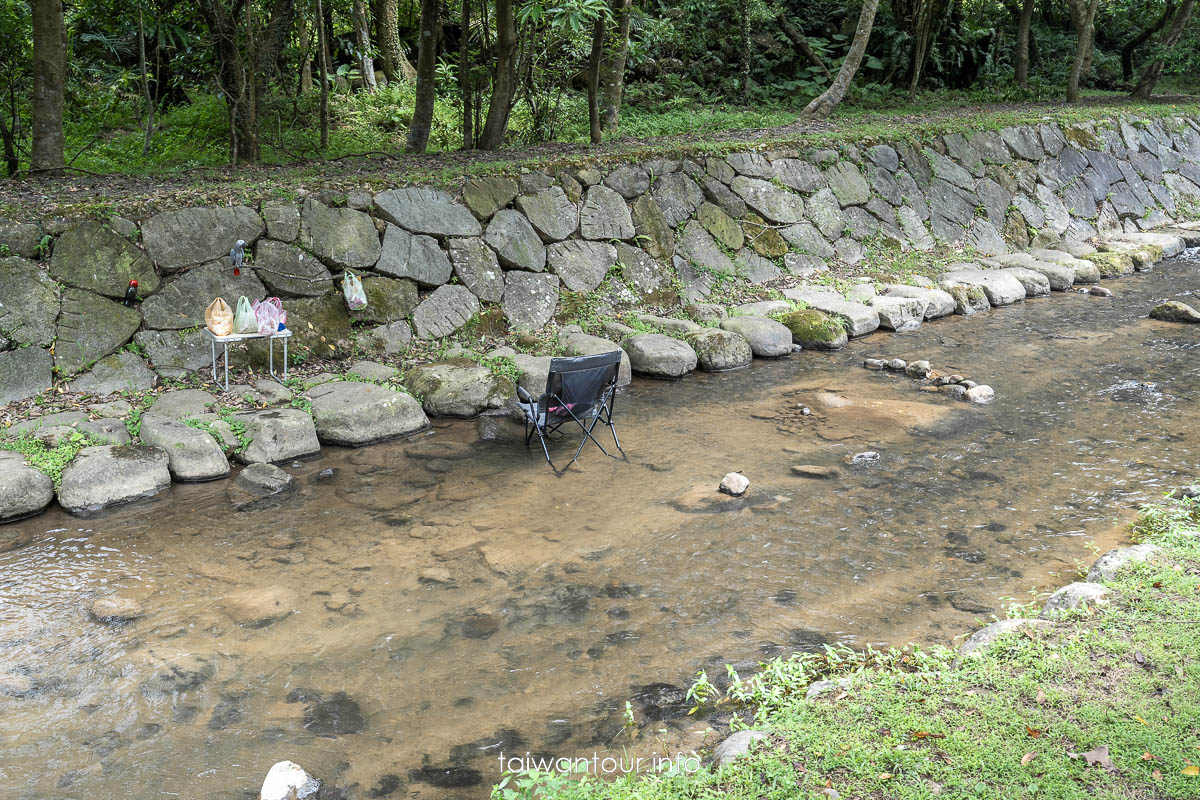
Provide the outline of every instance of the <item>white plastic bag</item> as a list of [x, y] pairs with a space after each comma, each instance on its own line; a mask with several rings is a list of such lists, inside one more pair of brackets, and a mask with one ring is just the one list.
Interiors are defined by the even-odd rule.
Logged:
[[254, 304], [253, 309], [258, 325], [257, 331], [260, 335], [270, 336], [278, 332], [284, 314], [281, 301], [278, 297], [270, 297]]
[[235, 334], [253, 334], [258, 332], [258, 321], [255, 315], [251, 304], [247, 297], [242, 296], [238, 299], [232, 328]]
[[361, 281], [355, 274], [348, 270], [344, 272], [343, 287], [343, 292], [349, 310], [354, 311], [364, 308], [369, 304]]

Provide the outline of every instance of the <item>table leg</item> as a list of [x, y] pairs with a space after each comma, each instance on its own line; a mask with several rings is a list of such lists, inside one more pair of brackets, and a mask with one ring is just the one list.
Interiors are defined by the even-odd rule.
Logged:
[[212, 372], [212, 379], [215, 384], [217, 375], [216, 371], [217, 367], [216, 348], [216, 340], [210, 337]]
[[224, 358], [224, 389], [227, 393], [229, 389], [229, 372], [228, 349], [228, 342], [223, 342]]

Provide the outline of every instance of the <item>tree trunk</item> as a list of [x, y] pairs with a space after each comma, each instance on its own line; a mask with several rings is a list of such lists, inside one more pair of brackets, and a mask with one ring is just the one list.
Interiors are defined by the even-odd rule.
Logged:
[[740, 32], [740, 58], [741, 92], [743, 101], [749, 103], [751, 64], [751, 39], [750, 0], [739, 0]]
[[1132, 38], [1121, 49], [1120, 58], [1122, 70], [1122, 80], [1128, 83], [1133, 79], [1133, 57], [1134, 51], [1165, 26], [1175, 12], [1175, 8], [1173, 0], [1168, 0], [1163, 13], [1156, 22]]
[[910, 83], [908, 93], [910, 101], [915, 98], [923, 71], [923, 67], [927, 57], [935, 10], [936, 0], [920, 0], [916, 7], [913, 29], [913, 50]]
[[67, 61], [65, 25], [61, 0], [32, 0], [33, 75], [31, 171], [59, 174], [64, 166], [64, 143], [63, 124], [65, 77]]
[[0, 115], [0, 140], [2, 140], [4, 151], [4, 158], [8, 177], [14, 177], [19, 170], [19, 162], [16, 150], [14, 136], [10, 127], [2, 115]]
[[826, 91], [809, 103], [798, 117], [803, 120], [826, 120], [844, 97], [861, 63], [872, 31], [879, 0], [865, 0], [862, 7], [852, 43], [835, 79]]
[[407, 79], [400, 62], [406, 62], [402, 50], [398, 30], [398, 0], [375, 0], [375, 20], [377, 45], [380, 53], [382, 69], [390, 84]]
[[432, 124], [436, 94], [436, 70], [439, 29], [440, 0], [420, 0], [419, 40], [415, 100], [414, 112], [407, 138], [407, 151], [417, 153], [425, 153]]
[[832, 80], [832, 74], [825, 63], [809, 44], [803, 32], [794, 27], [782, 11], [776, 17], [777, 23], [784, 34], [801, 53], [811, 65], [821, 70], [828, 79]]
[[329, 66], [330, 60], [322, 0], [315, 0], [315, 17], [314, 24], [317, 30], [318, 60], [318, 75], [320, 83], [319, 117], [320, 131], [320, 148], [323, 154], [326, 150], [328, 143], [329, 119], [328, 107], [329, 95]]
[[474, 116], [474, 95], [471, 72], [470, 29], [470, 14], [471, 4], [470, 0], [460, 0], [461, 4], [459, 54], [458, 73], [462, 103], [462, 127], [463, 149], [475, 149]]
[[480, 137], [479, 148], [487, 150], [496, 150], [502, 146], [516, 90], [516, 63], [517, 41], [514, 19], [512, 0], [496, 0], [495, 9], [496, 42], [495, 59], [495, 72], [491, 97], [483, 131]]
[[299, 94], [303, 95], [310, 94], [314, 88], [312, 70], [313, 58], [312, 54], [314, 49], [313, 38], [315, 29], [303, 15], [298, 21], [298, 37], [301, 49], [299, 68]]
[[353, 0], [352, 7], [352, 22], [355, 36], [357, 61], [362, 78], [362, 87], [367, 91], [373, 93], [377, 90], [373, 60], [371, 54], [371, 44], [369, 23], [364, 0]]
[[1018, 24], [1015, 60], [1015, 78], [1018, 86], [1024, 89], [1028, 89], [1028, 81], [1030, 58], [1030, 38], [1032, 18], [1035, 8], [1035, 0], [1024, 0]]
[[598, 144], [602, 142], [602, 133], [599, 108], [600, 78], [601, 60], [607, 25], [607, 18], [603, 15], [599, 15], [593, 23], [593, 32], [588, 65], [587, 78], [587, 93], [589, 121], [590, 140], [592, 144]]
[[239, 21], [235, 13], [240, 14], [244, 7], [239, 3], [230, 11], [221, 0], [200, 0], [199, 7], [208, 25], [217, 61], [216, 80], [229, 108], [230, 124], [230, 159], [233, 166], [243, 162], [255, 162], [258, 158], [257, 123], [253, 93], [254, 89], [248, 66], [238, 42]]
[[1090, 66], [1092, 44], [1094, 37], [1094, 22], [1099, 0], [1091, 0], [1085, 8], [1084, 4], [1085, 0], [1070, 0], [1069, 5], [1073, 24], [1078, 34], [1076, 53], [1069, 76], [1067, 90], [1067, 102], [1078, 103], [1080, 99], [1080, 85]]
[[139, 6], [138, 16], [139, 67], [147, 117], [143, 148], [143, 157], [149, 152], [155, 125], [155, 106], [149, 84], [145, 39], [145, 32], [143, 16], [143, 11]]
[[628, 52], [632, 0], [612, 0], [616, 19], [615, 28], [611, 29], [606, 53], [601, 64], [600, 77], [600, 87], [602, 99], [600, 110], [601, 126], [604, 131], [612, 131], [617, 130], [624, 85], [624, 76]]
[[1170, 27], [1165, 30], [1160, 40], [1158, 55], [1151, 63], [1145, 66], [1134, 89], [1131, 93], [1131, 99], [1146, 100], [1152, 96], [1153, 90], [1165, 66], [1164, 53], [1178, 42], [1182, 36], [1194, 11], [1195, 0], [1184, 0], [1171, 20]]

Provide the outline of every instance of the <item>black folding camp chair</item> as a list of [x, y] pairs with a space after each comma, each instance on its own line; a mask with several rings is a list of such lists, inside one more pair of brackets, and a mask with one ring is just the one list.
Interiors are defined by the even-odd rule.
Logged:
[[624, 455], [613, 422], [613, 407], [622, 353], [617, 351], [578, 357], [555, 357], [551, 361], [545, 392], [536, 399], [518, 385], [518, 404], [525, 416], [525, 440], [527, 447], [536, 433], [541, 444], [547, 461], [555, 471], [546, 440], [560, 431], [560, 427], [571, 422], [577, 423], [583, 432], [583, 437], [568, 467], [577, 460], [586, 442], [590, 440], [606, 454], [610, 455], [594, 436], [593, 431], [598, 424], [606, 425], [612, 433], [617, 449]]

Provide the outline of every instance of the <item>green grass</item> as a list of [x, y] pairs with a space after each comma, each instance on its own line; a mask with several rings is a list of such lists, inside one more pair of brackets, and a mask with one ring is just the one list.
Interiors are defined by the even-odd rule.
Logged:
[[[1195, 626], [1200, 623], [1200, 501], [1173, 501], [1145, 509], [1134, 529], [1135, 538], [1146, 538], [1163, 548], [1158, 556], [1128, 569], [1110, 584], [1113, 600], [1109, 607], [1069, 613], [1048, 630], [1009, 634], [979, 658], [955, 667], [953, 652], [943, 648], [853, 654], [842, 649], [772, 661], [756, 678], [735, 682], [729, 693], [744, 724], [769, 733], [749, 754], [718, 770], [706, 767], [695, 773], [630, 777], [611, 782], [540, 775], [518, 791], [510, 784], [493, 792], [496, 798], [541, 797], [561, 799], [624, 798], [643, 800], [686, 798], [744, 798], [748, 800], [819, 798], [827, 785], [846, 798], [1044, 798], [1051, 800], [1106, 798], [1192, 798], [1200, 796], [1200, 647]], [[850, 678], [850, 688], [807, 701], [804, 690], [813, 678], [832, 673]], [[1106, 747], [1112, 768], [1090, 764], [1082, 755]]]
[[107, 443], [86, 432], [75, 431], [64, 437], [55, 447], [51, 447], [41, 440], [28, 433], [23, 433], [16, 438], [0, 440], [0, 449], [12, 451], [21, 454], [29, 465], [51, 478], [56, 491], [61, 488], [63, 470], [71, 463], [81, 450], [89, 446]]

